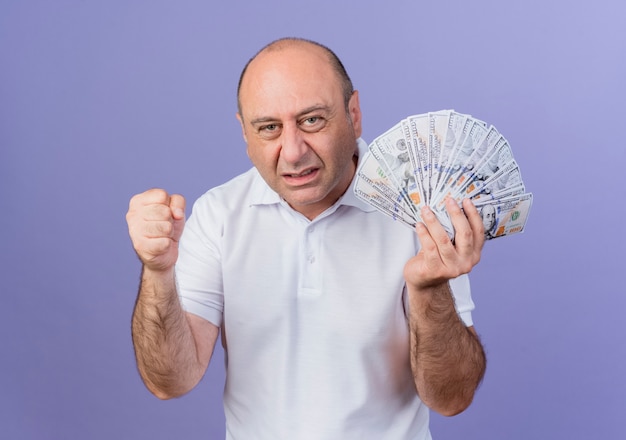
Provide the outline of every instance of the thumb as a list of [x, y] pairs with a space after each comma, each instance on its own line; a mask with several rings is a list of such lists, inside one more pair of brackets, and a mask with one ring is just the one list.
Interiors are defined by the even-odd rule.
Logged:
[[170, 197], [170, 202], [169, 204], [174, 220], [184, 220], [185, 216], [185, 204], [186, 206], [185, 198], [181, 195], [175, 194]]
[[174, 225], [173, 237], [172, 237], [175, 241], [179, 240], [181, 235], [184, 228], [185, 220], [185, 198], [181, 195], [175, 194], [170, 197], [170, 202], [169, 204], [172, 215], [174, 221], [173, 225]]

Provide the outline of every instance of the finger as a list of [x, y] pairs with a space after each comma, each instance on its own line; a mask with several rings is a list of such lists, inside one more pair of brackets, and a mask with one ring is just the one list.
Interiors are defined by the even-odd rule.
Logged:
[[186, 202], [184, 196], [177, 194], [175, 194], [170, 197], [169, 204], [173, 216], [175, 220], [179, 220], [184, 219], [185, 215], [185, 210]]
[[420, 248], [423, 250], [427, 248], [437, 248], [431, 236], [427, 227], [424, 223], [418, 222], [415, 227], [416, 232], [420, 243]]
[[171, 221], [173, 218], [172, 211], [168, 205], [160, 204], [150, 204], [142, 206], [140, 213], [141, 218], [145, 221]]
[[446, 231], [437, 218], [435, 214], [429, 206], [423, 206], [421, 212], [422, 218], [429, 232], [431, 237], [443, 259], [449, 258], [453, 258], [455, 253], [455, 248]]
[[175, 235], [175, 229], [172, 221], [163, 220], [161, 221], [150, 221], [145, 223], [144, 228], [144, 236], [151, 239], [158, 238], [165, 238], [172, 239], [176, 238]]
[[471, 200], [465, 199], [463, 202], [464, 212], [466, 213], [468, 220], [473, 232], [474, 251], [473, 258], [473, 263], [474, 265], [478, 264], [481, 259], [481, 253], [486, 238], [484, 228], [482, 217]]
[[471, 200], [467, 199], [463, 199], [463, 206], [464, 212], [467, 218], [473, 234], [473, 240], [475, 244], [475, 250], [480, 251], [484, 245], [485, 237], [484, 225], [480, 214], [477, 209], [474, 205]]
[[428, 228], [424, 223], [416, 223], [416, 231], [420, 244], [420, 252], [422, 256], [424, 264], [429, 270], [430, 273], [433, 269], [442, 265], [442, 263], [437, 245]]
[[424, 222], [423, 227], [428, 232], [419, 239], [422, 246], [422, 254], [424, 263], [427, 268], [428, 276], [433, 279], [438, 279], [447, 277], [448, 270], [454, 267], [457, 259], [456, 250], [447, 233], [432, 210], [428, 207], [424, 207], [421, 211], [422, 217]]
[[172, 216], [170, 208], [166, 205], [158, 204], [154, 204], [144, 205], [145, 198], [143, 194], [139, 194], [131, 199], [129, 210], [126, 215], [129, 232], [133, 241], [141, 240], [142, 237], [147, 237], [162, 236], [163, 232], [158, 232], [158, 227], [153, 226], [152, 223], [164, 222], [168, 223], [172, 221]]
[[451, 220], [455, 231], [455, 246], [460, 255], [466, 256], [474, 252], [474, 234], [466, 216], [458, 205], [455, 199], [451, 197], [448, 197], [445, 202], [446, 209]]
[[164, 189], [153, 188], [132, 197], [130, 203], [131, 207], [138, 207], [143, 205], [162, 204], [169, 205], [170, 197], [168, 193]]

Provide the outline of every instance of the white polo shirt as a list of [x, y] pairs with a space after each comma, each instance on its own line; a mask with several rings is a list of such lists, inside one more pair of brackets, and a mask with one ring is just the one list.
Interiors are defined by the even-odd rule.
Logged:
[[[418, 252], [419, 246], [416, 233], [389, 219], [355, 197], [351, 187], [338, 202], [312, 221], [292, 209], [270, 188], [254, 168], [223, 185], [209, 191], [197, 200], [181, 238], [177, 274], [178, 287], [183, 307], [221, 327], [226, 356], [226, 383], [224, 393], [227, 439], [240, 440], [260, 439], [365, 440], [430, 439], [428, 410], [416, 394], [409, 361], [409, 335], [405, 308], [403, 268], [407, 260]], [[472, 304], [468, 278], [464, 276], [451, 281], [458, 313], [467, 325], [471, 325]], [[368, 147], [359, 139], [360, 155]]]

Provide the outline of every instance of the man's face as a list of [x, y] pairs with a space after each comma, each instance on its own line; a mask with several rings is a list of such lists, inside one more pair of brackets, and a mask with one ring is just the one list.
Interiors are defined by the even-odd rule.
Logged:
[[488, 232], [494, 227], [496, 219], [496, 214], [495, 207], [491, 205], [488, 205], [483, 208], [482, 212], [482, 216], [483, 224], [485, 231]]
[[241, 123], [249, 157], [267, 184], [294, 208], [311, 220], [332, 205], [347, 189], [355, 172], [356, 139], [361, 135], [361, 116], [357, 92], [353, 94], [346, 112], [340, 81], [322, 50], [312, 45], [299, 44], [275, 51], [264, 52], [251, 62], [244, 77], [240, 91], [241, 115], [236, 115]]

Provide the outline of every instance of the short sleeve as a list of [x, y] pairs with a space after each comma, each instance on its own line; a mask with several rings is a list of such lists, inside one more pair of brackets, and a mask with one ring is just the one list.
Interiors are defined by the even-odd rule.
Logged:
[[192, 213], [186, 223], [179, 245], [179, 254], [176, 266], [176, 276], [178, 292], [182, 306], [186, 311], [202, 317], [217, 326], [221, 326], [224, 304], [220, 241], [222, 227], [219, 220], [213, 213], [220, 210], [213, 208], [208, 200], [210, 196], [205, 193], [194, 205]]
[[472, 315], [471, 313], [475, 307], [474, 303], [471, 297], [471, 293], [469, 275], [465, 274], [451, 280], [449, 282], [453, 295], [457, 312], [464, 323], [468, 327], [473, 325]]

